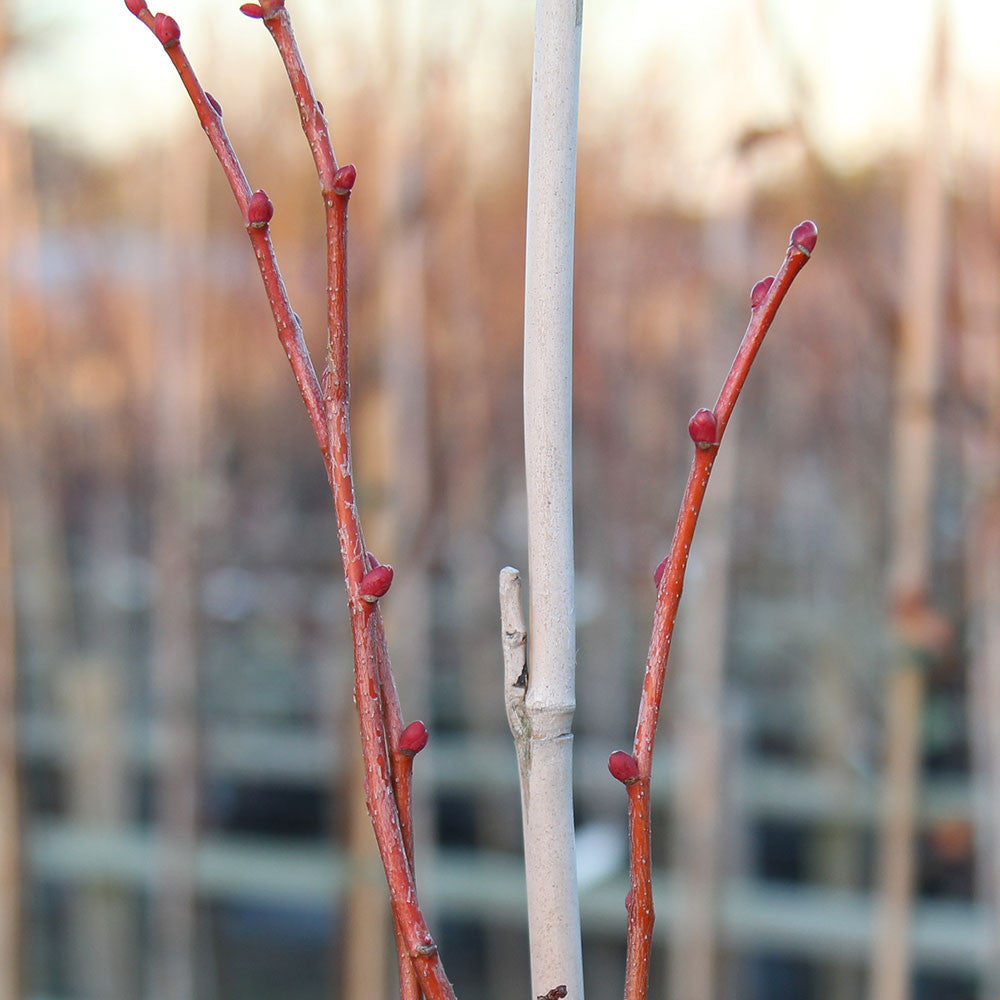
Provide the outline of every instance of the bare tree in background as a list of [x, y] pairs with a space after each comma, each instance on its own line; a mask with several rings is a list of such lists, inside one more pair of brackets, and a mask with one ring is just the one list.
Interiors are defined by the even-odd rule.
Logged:
[[[152, 666], [155, 724], [161, 750], [156, 805], [159, 835], [158, 878], [152, 913], [153, 941], [153, 996], [159, 1000], [187, 1000], [198, 995], [196, 858], [199, 830], [200, 733], [198, 723], [199, 658], [198, 628], [200, 581], [197, 555], [200, 523], [201, 442], [204, 438], [201, 375], [205, 307], [204, 262], [187, 246], [205, 247], [209, 165], [183, 143], [163, 161], [161, 182], [162, 274], [174, 276], [157, 286], [155, 362], [157, 377], [154, 420], [157, 505], [154, 521], [153, 560], [157, 584], [153, 634]], [[173, 301], [176, 286], [186, 288], [182, 302]]]
[[916, 805], [921, 766], [921, 724], [924, 700], [924, 671], [942, 643], [943, 627], [931, 607], [934, 477], [938, 414], [937, 399], [944, 307], [946, 201], [942, 173], [948, 147], [945, 96], [947, 73], [943, 5], [937, 5], [935, 56], [928, 86], [926, 123], [922, 147], [914, 160], [910, 184], [902, 296], [902, 320], [897, 355], [891, 549], [888, 583], [895, 648], [886, 686], [885, 789], [878, 852], [876, 929], [872, 941], [871, 1000], [904, 1000], [910, 993], [909, 941], [915, 874]]

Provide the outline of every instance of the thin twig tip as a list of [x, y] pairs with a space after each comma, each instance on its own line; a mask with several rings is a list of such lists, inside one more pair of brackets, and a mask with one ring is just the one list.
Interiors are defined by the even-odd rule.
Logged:
[[809, 256], [814, 250], [818, 237], [818, 228], [813, 220], [805, 220], [792, 230], [790, 241], [790, 246]]
[[157, 38], [166, 49], [179, 42], [181, 32], [177, 21], [172, 17], [163, 13], [157, 13], [154, 18], [153, 31]]

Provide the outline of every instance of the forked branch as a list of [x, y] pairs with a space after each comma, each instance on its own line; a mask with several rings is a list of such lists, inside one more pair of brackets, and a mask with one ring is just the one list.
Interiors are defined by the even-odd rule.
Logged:
[[366, 549], [355, 500], [351, 453], [347, 302], [347, 207], [357, 173], [352, 164], [338, 168], [323, 108], [315, 97], [282, 0], [264, 0], [241, 7], [245, 15], [262, 20], [274, 39], [287, 73], [319, 178], [326, 219], [328, 319], [327, 362], [322, 381], [318, 379], [282, 279], [268, 229], [274, 208], [264, 191], [253, 193], [223, 126], [221, 105], [203, 89], [181, 46], [178, 23], [165, 13], [152, 14], [143, 0], [126, 0], [126, 7], [154, 33], [175, 66], [227, 178], [242, 213], [281, 343], [288, 357], [318, 443], [332, 489], [350, 613], [355, 667], [355, 695], [361, 727], [366, 802], [389, 885], [400, 963], [401, 994], [407, 1000], [455, 1000], [418, 902], [413, 871], [410, 781], [412, 758], [427, 740], [422, 722], [403, 729], [397, 694], [391, 671], [378, 602], [392, 583], [392, 567], [379, 565]]

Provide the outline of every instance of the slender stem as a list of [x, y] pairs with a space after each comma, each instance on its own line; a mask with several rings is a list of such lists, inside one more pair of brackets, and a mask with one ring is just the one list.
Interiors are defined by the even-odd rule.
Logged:
[[[413, 755], [402, 752], [398, 748], [398, 743], [393, 743], [397, 748], [393, 752], [393, 785], [406, 855], [411, 871], [415, 871], [414, 864], [414, 842], [412, 800], [412, 777]], [[400, 927], [394, 918], [397, 943], [397, 956], [400, 986], [400, 1000], [420, 1000], [422, 994], [416, 972], [410, 959]]]
[[376, 630], [372, 628], [373, 606], [358, 598], [351, 602], [351, 620], [355, 659], [355, 696], [361, 725], [365, 796], [386, 875], [394, 917], [425, 996], [430, 1000], [454, 1000], [454, 994], [442, 968], [438, 953], [417, 901], [411, 865], [407, 857], [390, 774], [390, 759], [386, 747], [381, 691], [377, 676]]
[[324, 197], [328, 197], [333, 191], [333, 179], [338, 169], [326, 118], [322, 108], [314, 93], [292, 29], [291, 20], [287, 10], [282, 7], [272, 16], [264, 17], [264, 23], [274, 39], [290, 82], [299, 112], [301, 124], [311, 150]]
[[[349, 193], [333, 195], [341, 221], [331, 289], [341, 289], [336, 306], [332, 308], [327, 370], [324, 377], [324, 396], [332, 461], [334, 498], [341, 552], [351, 608], [351, 625], [354, 638], [357, 706], [360, 715], [366, 799], [390, 891], [398, 948], [405, 948], [428, 1000], [453, 996], [434, 943], [418, 905], [415, 882], [405, 849], [400, 816], [401, 804], [397, 798], [387, 746], [398, 738], [399, 707], [390, 669], [380, 612], [360, 597], [360, 583], [369, 566], [354, 494], [350, 428], [350, 397], [346, 300], [346, 212]], [[387, 735], [387, 716], [394, 733]]]
[[[405, 1000], [420, 996], [414, 977], [419, 978], [427, 997], [449, 994], [450, 989], [432, 939], [418, 907], [412, 864], [412, 816], [409, 780], [397, 776], [398, 753], [383, 757], [386, 747], [396, 747], [401, 727], [401, 714], [387, 650], [381, 614], [376, 607], [359, 600], [358, 589], [369, 564], [354, 494], [350, 424], [349, 337], [347, 302], [347, 213], [351, 186], [337, 187], [337, 165], [324, 113], [313, 92], [286, 10], [281, 7], [275, 15], [263, 19], [278, 48], [299, 109], [301, 124], [313, 155], [325, 205], [327, 242], [328, 349], [323, 384], [323, 399], [332, 459], [333, 488], [341, 553], [352, 612], [351, 621], [355, 642], [355, 665], [366, 780], [366, 799], [389, 884], [400, 965], [401, 990]], [[377, 691], [376, 712], [362, 712], [362, 691]], [[369, 766], [372, 758], [385, 764], [372, 771]], [[386, 788], [392, 791], [392, 809], [388, 808]], [[387, 801], [380, 810], [377, 799]]]
[[650, 851], [651, 834], [649, 785], [656, 732], [670, 646], [692, 541], [718, 447], [756, 355], [782, 301], [797, 274], [807, 262], [815, 240], [815, 226], [804, 223], [795, 229], [783, 263], [761, 301], [752, 310], [751, 319], [712, 413], [716, 430], [714, 445], [707, 447], [696, 447], [663, 575], [660, 581], [633, 748], [641, 778], [629, 787], [630, 859], [630, 898], [628, 908], [626, 1000], [643, 1000], [647, 996], [652, 932], [655, 917], [652, 897]]
[[651, 841], [651, 825], [649, 821], [650, 795], [650, 778], [639, 779], [628, 787], [628, 812], [630, 875], [630, 888], [626, 898], [627, 922], [627, 941], [625, 997], [646, 997], [652, 942], [652, 929], [654, 918], [654, 908], [652, 892]]

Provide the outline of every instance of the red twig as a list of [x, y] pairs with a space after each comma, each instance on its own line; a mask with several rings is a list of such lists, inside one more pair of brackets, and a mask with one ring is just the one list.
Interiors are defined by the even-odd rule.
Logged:
[[326, 217], [328, 272], [328, 352], [322, 387], [317, 378], [303, 338], [299, 320], [291, 308], [267, 228], [274, 208], [262, 191], [253, 194], [223, 126], [221, 106], [204, 91], [180, 45], [180, 30], [172, 17], [151, 13], [143, 0], [126, 0], [127, 8], [154, 33], [175, 65], [242, 211], [280, 339], [291, 364], [331, 482], [349, 604], [355, 664], [355, 695], [360, 719], [366, 800], [389, 885], [400, 959], [403, 1000], [418, 1000], [422, 991], [427, 1000], [455, 1000], [418, 903], [412, 865], [412, 827], [409, 759], [401, 760], [401, 715], [377, 602], [390, 583], [366, 552], [354, 494], [351, 450], [347, 302], [347, 207], [356, 174], [354, 166], [337, 167], [323, 109], [315, 98], [282, 0], [264, 0], [240, 8], [249, 16], [263, 19], [276, 43], [290, 81], [320, 181]]
[[[305, 344], [299, 319], [292, 309], [276, 260], [268, 228], [264, 226], [248, 230], [280, 341], [288, 358], [325, 463], [329, 466], [326, 422], [324, 417], [319, 383]], [[127, 0], [127, 6], [158, 38], [172, 62], [192, 102], [202, 127], [210, 141], [243, 215], [245, 224], [249, 226], [248, 209], [253, 193], [224, 127], [221, 107], [202, 87], [179, 41], [180, 33], [174, 20], [163, 14], [153, 15], [142, 0]]]
[[629, 786], [630, 890], [627, 899], [628, 922], [625, 1000], [644, 1000], [647, 994], [654, 914], [651, 877], [650, 779], [653, 750], [670, 646], [693, 536], [719, 444], [757, 352], [783, 298], [815, 246], [817, 234], [815, 225], [807, 220], [795, 228], [778, 275], [758, 282], [751, 293], [752, 317], [713, 411], [699, 410], [688, 427], [696, 447], [669, 553], [657, 570], [658, 593], [632, 755], [616, 752], [608, 763], [613, 774]]

